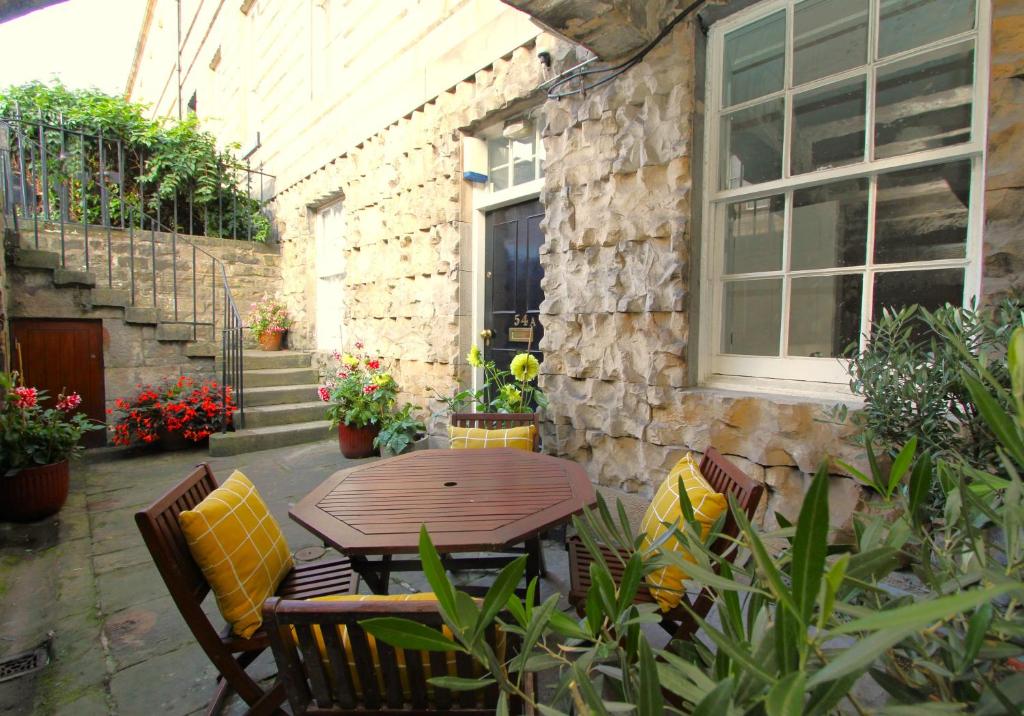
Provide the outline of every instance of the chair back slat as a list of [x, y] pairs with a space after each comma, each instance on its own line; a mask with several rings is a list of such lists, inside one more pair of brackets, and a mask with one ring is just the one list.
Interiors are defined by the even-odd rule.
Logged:
[[381, 697], [374, 662], [367, 635], [363, 629], [354, 621], [346, 623], [349, 640], [361, 689], [363, 703], [367, 709], [381, 709]]
[[[401, 709], [405, 702], [396, 651], [394, 647], [377, 639], [376, 645], [380, 667], [380, 671], [384, 682], [384, 700], [388, 707], [394, 709]], [[405, 663], [420, 658], [418, 652], [403, 650]]]
[[[289, 701], [295, 713], [352, 713], [393, 712], [412, 709], [420, 713], [457, 713], [478, 714], [493, 713], [499, 697], [499, 690], [492, 686], [474, 691], [454, 692], [427, 684], [430, 676], [454, 674], [468, 678], [478, 678], [482, 672], [479, 666], [470, 655], [456, 653], [452, 669], [451, 654], [398, 649], [379, 641], [371, 648], [368, 636], [358, 623], [366, 619], [387, 616], [400, 616], [439, 630], [444, 626], [435, 601], [384, 602], [375, 600], [310, 602], [272, 597], [264, 604], [263, 615], [270, 642]], [[512, 648], [514, 635], [499, 634], [493, 626], [485, 637], [500, 656], [502, 649]], [[347, 666], [352, 660], [359, 683], [356, 689]], [[340, 626], [347, 630], [348, 637], [346, 645], [339, 634]], [[323, 634], [323, 654], [316, 638], [316, 632]], [[320, 700], [325, 691], [330, 691], [327, 704]], [[329, 664], [326, 671], [323, 664], [325, 655]]]
[[535, 428], [533, 449], [535, 453], [540, 450], [539, 433], [539, 421], [536, 413], [453, 413], [450, 418], [450, 425], [455, 427], [481, 428], [490, 430], [501, 429], [506, 429], [533, 425]]
[[313, 627], [307, 624], [301, 624], [294, 627], [298, 639], [300, 652], [302, 656], [312, 695], [318, 706], [326, 708], [331, 705], [332, 699], [327, 679]]
[[[435, 708], [442, 712], [446, 712], [452, 709], [452, 693], [449, 689], [435, 686], [433, 689], [433, 699]], [[448, 664], [448, 657], [444, 652], [430, 652], [430, 659], [431, 672], [434, 674], [447, 674]]]
[[337, 628], [333, 626], [321, 629], [329, 665], [335, 699], [341, 707], [350, 709], [355, 708], [357, 702], [356, 691], [346, 655]]
[[190, 553], [186, 539], [177, 518], [182, 511], [193, 508], [218, 486], [207, 464], [203, 464], [196, 467], [188, 477], [147, 508], [136, 513], [136, 522], [145, 543], [173, 598], [180, 609], [183, 600], [190, 603], [201, 602], [209, 590], [209, 586]]

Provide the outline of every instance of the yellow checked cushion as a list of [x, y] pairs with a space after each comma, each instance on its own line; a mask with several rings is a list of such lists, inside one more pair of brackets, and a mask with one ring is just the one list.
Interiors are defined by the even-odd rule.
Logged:
[[[679, 496], [679, 479], [682, 478], [684, 488], [692, 504], [695, 518], [701, 525], [701, 537], [706, 538], [711, 527], [727, 508], [727, 499], [710, 486], [700, 472], [697, 463], [691, 454], [687, 454], [673, 468], [669, 475], [659, 488], [641, 523], [641, 529], [643, 533], [642, 548], [646, 549], [676, 524], [682, 525], [683, 519]], [[652, 595], [664, 612], [678, 606], [682, 598], [685, 573], [677, 567], [666, 567], [647, 574], [646, 579]], [[689, 555], [674, 536], [668, 538], [659, 549], [678, 551], [689, 559]]]
[[238, 636], [248, 638], [258, 630], [262, 622], [261, 609], [263, 602], [274, 593], [278, 585], [292, 568], [293, 564], [289, 548], [277, 522], [270, 513], [253, 484], [240, 471], [235, 471], [223, 484], [208, 495], [195, 509], [183, 511], [178, 518], [192, 555], [213, 591], [220, 612]]
[[[307, 601], [376, 602], [437, 601], [433, 592], [398, 595], [332, 595], [313, 598]], [[362, 698], [362, 687], [346, 625], [338, 625], [339, 635], [357, 697]], [[438, 675], [457, 675], [455, 652], [446, 653], [447, 674], [434, 674], [427, 652], [419, 652], [425, 680]], [[334, 678], [320, 625], [314, 625], [313, 630], [325, 672], [335, 688]], [[374, 672], [377, 676], [379, 693], [384, 693], [385, 687], [375, 638], [367, 633], [367, 640], [372, 655]], [[396, 653], [400, 680], [404, 694], [411, 694], [407, 671], [405, 650], [396, 649]], [[504, 633], [498, 631], [498, 657], [504, 659]], [[441, 630], [446, 637], [453, 638], [452, 632], [446, 625]], [[481, 676], [482, 672], [474, 663], [474, 673]], [[293, 638], [297, 639], [294, 626], [292, 628]], [[432, 691], [433, 687], [428, 684], [427, 689]]]
[[450, 447], [454, 449], [470, 449], [508, 447], [532, 452], [537, 429], [535, 425], [511, 428], [490, 430], [482, 428], [456, 427], [449, 427]]

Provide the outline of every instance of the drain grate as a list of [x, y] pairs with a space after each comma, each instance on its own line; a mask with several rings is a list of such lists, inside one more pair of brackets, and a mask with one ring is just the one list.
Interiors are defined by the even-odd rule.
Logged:
[[32, 651], [16, 655], [0, 661], [0, 683], [26, 675], [40, 669], [49, 662], [48, 651], [44, 645]]

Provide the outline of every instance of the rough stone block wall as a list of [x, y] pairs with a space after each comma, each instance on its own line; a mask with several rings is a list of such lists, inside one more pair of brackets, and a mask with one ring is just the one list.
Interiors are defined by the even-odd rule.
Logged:
[[997, 0], [993, 4], [992, 55], [989, 96], [988, 150], [986, 161], [983, 297], [987, 300], [996, 300], [1010, 293], [1024, 291], [1024, 170], [1021, 157], [1024, 152], [1024, 4], [1014, 0]]
[[7, 293], [6, 260], [7, 255], [6, 246], [6, 214], [2, 196], [0, 199], [0, 372], [9, 370], [8, 346], [10, 342], [8, 334], [7, 305]]
[[301, 323], [293, 333], [293, 345], [304, 348], [315, 347], [316, 265], [315, 209], [342, 197], [345, 216], [345, 344], [338, 349], [351, 349], [357, 339], [392, 365], [406, 398], [433, 411], [441, 405], [432, 399], [436, 393], [450, 393], [457, 384], [462, 354], [468, 347], [468, 290], [470, 253], [466, 247], [471, 217], [461, 170], [461, 131], [532, 96], [545, 77], [531, 42], [473, 75], [276, 196], [275, 214], [282, 243], [282, 268], [285, 300]]
[[[611, 83], [585, 95], [545, 104], [546, 181], [544, 194], [546, 242], [541, 254], [545, 299], [540, 308], [545, 329], [541, 384], [551, 401], [545, 426], [545, 449], [583, 463], [597, 483], [650, 495], [686, 450], [701, 452], [712, 444], [769, 488], [762, 514], [797, 514], [809, 476], [829, 454], [855, 459], [857, 452], [842, 440], [848, 428], [823, 423], [823, 403], [698, 389], [690, 383], [691, 328], [689, 275], [696, 237], [691, 222], [696, 190], [692, 176], [695, 66], [693, 28], [681, 25], [640, 63]], [[850, 478], [833, 477], [833, 522], [847, 523], [859, 500], [859, 490]], [[564, 65], [576, 62], [571, 54], [557, 59]]]

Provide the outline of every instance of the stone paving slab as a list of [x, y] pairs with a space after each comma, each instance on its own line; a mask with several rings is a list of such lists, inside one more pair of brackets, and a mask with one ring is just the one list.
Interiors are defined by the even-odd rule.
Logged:
[[[102, 459], [73, 464], [71, 496], [60, 515], [31, 525], [0, 525], [0, 658], [36, 647], [52, 636], [52, 662], [36, 674], [0, 684], [0, 714], [201, 714], [213, 693], [215, 672], [177, 612], [135, 526], [133, 514], [179, 481], [199, 462], [209, 462], [219, 482], [239, 468], [254, 482], [280, 524], [293, 552], [308, 546], [330, 558], [317, 539], [287, 517], [287, 510], [334, 471], [360, 463], [342, 458], [333, 440], [211, 460], [202, 449], [173, 453], [102, 453]], [[567, 591], [567, 552], [552, 543], [545, 550], [550, 577], [544, 584], [544, 594]], [[424, 591], [429, 588], [421, 573], [401, 573], [392, 575], [392, 593]], [[249, 668], [255, 675], [270, 680], [277, 669], [268, 652]], [[464, 572], [452, 576], [457, 584], [486, 584], [494, 575], [482, 572]], [[203, 605], [208, 613], [217, 614], [212, 596]], [[236, 698], [227, 712], [245, 712]]]

